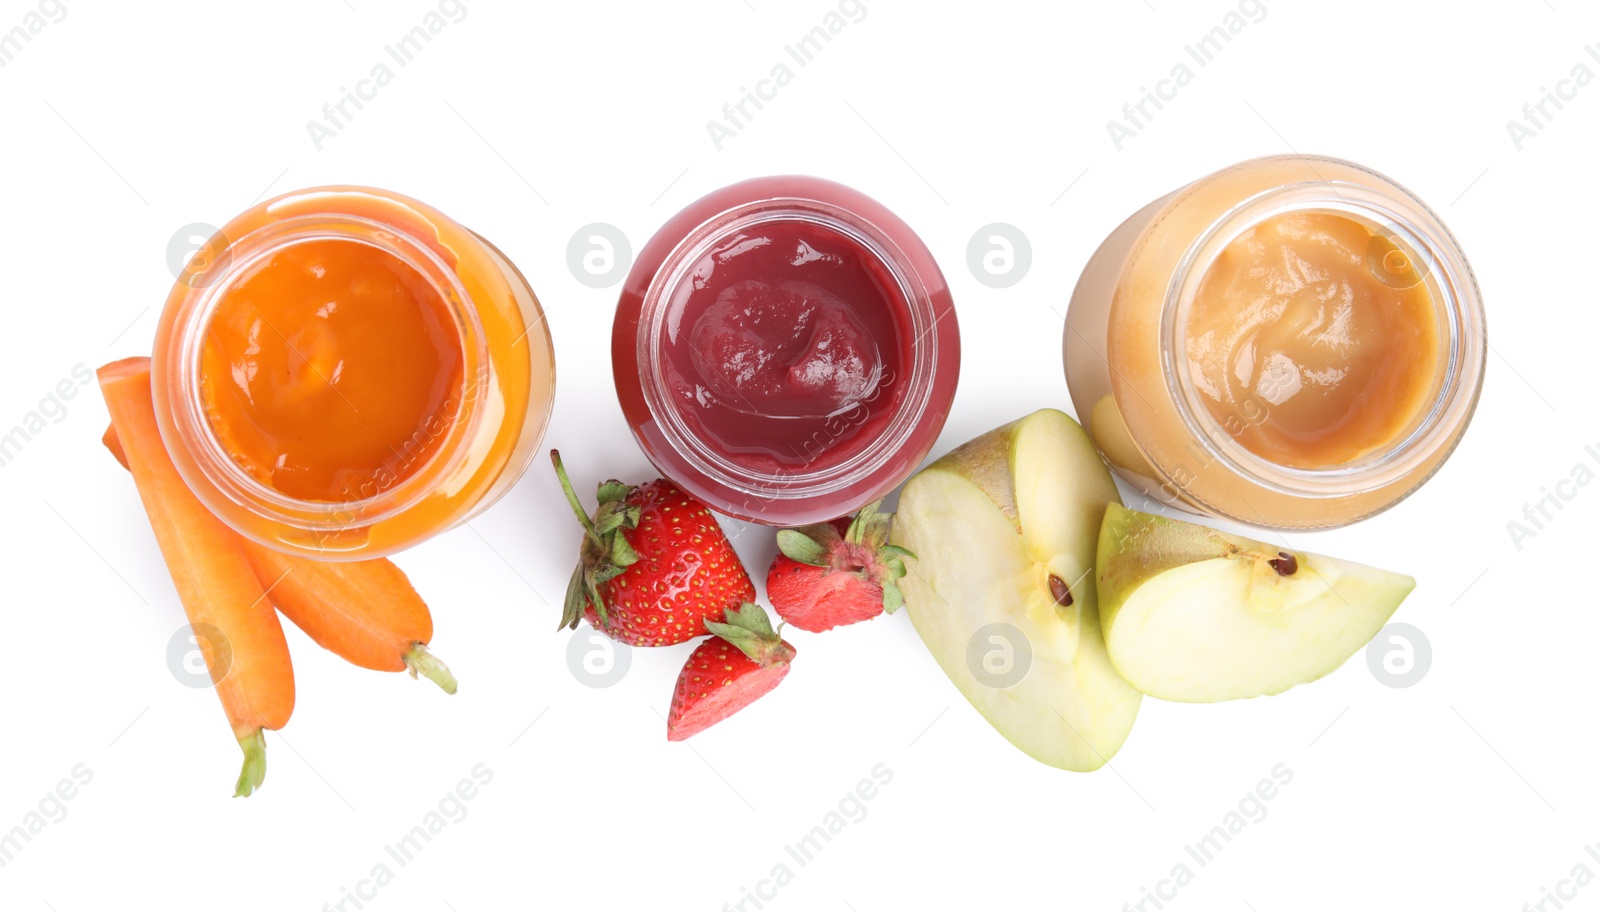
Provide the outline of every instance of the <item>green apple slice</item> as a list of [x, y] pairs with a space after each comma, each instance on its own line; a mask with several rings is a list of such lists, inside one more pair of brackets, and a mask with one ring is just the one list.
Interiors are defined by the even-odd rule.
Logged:
[[1324, 556], [1283, 549], [1195, 524], [1134, 511], [1113, 503], [1106, 511], [1099, 539], [1097, 566], [1102, 615], [1111, 660], [1125, 679], [1145, 694], [1169, 701], [1204, 703], [1275, 694], [1330, 673], [1361, 649], [1385, 624], [1416, 583], [1408, 576]]
[[914, 476], [903, 490], [895, 517], [891, 541], [917, 554], [900, 586], [913, 624], [938, 663], [970, 703], [1008, 740], [1034, 758], [1053, 767], [1084, 772], [1099, 768], [1119, 750], [1132, 726], [1142, 696], [1116, 673], [1107, 656], [1097, 608], [1094, 562], [1103, 509], [1118, 500], [1116, 487], [1088, 436], [1070, 417], [1056, 410], [1042, 410], [967, 443]]

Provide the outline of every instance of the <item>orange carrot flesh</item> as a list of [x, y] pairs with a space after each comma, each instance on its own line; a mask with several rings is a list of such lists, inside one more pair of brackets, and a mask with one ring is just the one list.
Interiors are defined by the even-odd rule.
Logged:
[[452, 694], [457, 689], [453, 677], [424, 649], [434, 633], [430, 611], [400, 568], [385, 558], [354, 562], [322, 561], [289, 555], [246, 539], [243, 548], [260, 581], [271, 588], [271, 597], [281, 612], [318, 644], [359, 667], [387, 671], [411, 670], [414, 677], [420, 671]]
[[[425, 650], [433, 634], [431, 613], [402, 570], [387, 559], [347, 562], [319, 561], [280, 552], [228, 531], [239, 540], [260, 584], [267, 588], [277, 609], [319, 645], [360, 667], [385, 671], [410, 670], [414, 678], [420, 672], [452, 695], [458, 687], [446, 667]], [[126, 460], [113, 425], [102, 438], [105, 447], [126, 467]]]
[[109, 425], [102, 437], [102, 443], [121, 466], [125, 469], [129, 469], [129, 463], [117, 437], [115, 423]]
[[204, 624], [220, 632], [230, 657], [225, 668], [218, 665], [225, 657], [208, 636], [196, 636], [229, 722], [247, 757], [235, 793], [247, 796], [260, 784], [265, 772], [263, 729], [279, 729], [287, 723], [293, 711], [295, 693], [291, 662], [281, 624], [237, 536], [199, 501], [172, 464], [157, 427], [151, 392], [149, 358], [131, 358], [105, 365], [96, 372], [115, 432], [192, 629], [205, 630]]

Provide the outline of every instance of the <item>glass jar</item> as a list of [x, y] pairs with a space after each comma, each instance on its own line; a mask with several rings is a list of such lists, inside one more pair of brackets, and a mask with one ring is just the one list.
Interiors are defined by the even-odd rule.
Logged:
[[959, 332], [949, 289], [931, 254], [908, 226], [882, 205], [847, 187], [812, 177], [766, 177], [714, 191], [671, 218], [644, 246], [623, 287], [613, 327], [613, 370], [620, 403], [639, 445], [661, 473], [708, 506], [736, 518], [776, 525], [796, 525], [838, 517], [886, 495], [912, 473], [933, 446], [947, 415], [959, 374]]
[[[1266, 527], [1308, 529], [1346, 525], [1391, 507], [1429, 479], [1461, 440], [1477, 402], [1485, 365], [1484, 311], [1472, 271], [1457, 242], [1435, 213], [1403, 187], [1367, 168], [1337, 159], [1295, 155], [1251, 160], [1204, 177], [1151, 203], [1116, 228], [1091, 257], [1072, 296], [1064, 332], [1064, 361], [1070, 392], [1080, 419], [1118, 475], [1151, 498], [1176, 507]], [[1298, 461], [1253, 445], [1259, 427], [1274, 422], [1291, 397], [1361, 379], [1359, 371], [1376, 369], [1361, 345], [1381, 346], [1397, 338], [1392, 331], [1358, 324], [1364, 312], [1347, 305], [1360, 297], [1362, 284], [1421, 302], [1417, 324], [1401, 335], [1423, 347], [1395, 375], [1416, 391], [1416, 408], [1394, 418], [1392, 430], [1334, 459]], [[1355, 224], [1367, 249], [1345, 258], [1351, 275], [1331, 275], [1301, 261], [1293, 244], [1326, 241], [1304, 236], [1279, 252], [1326, 300], [1261, 297], [1248, 304], [1267, 336], [1242, 337], [1221, 379], [1204, 373], [1215, 338], [1191, 323], [1202, 310], [1214, 321], [1216, 284], [1206, 284], [1213, 269], [1231, 270], [1235, 283], [1288, 275], [1275, 265], [1240, 271], [1236, 258], [1262, 253], [1262, 226], [1285, 225], [1287, 217], [1340, 230]], [[1272, 322], [1303, 303], [1325, 334], [1298, 344], [1322, 350], [1272, 353], [1258, 347], [1283, 342]], [[1360, 410], [1400, 408], [1375, 391], [1330, 420], [1361, 416]], [[1350, 358], [1320, 373], [1296, 361], [1301, 355]], [[1237, 382], [1244, 395], [1226, 397], [1216, 388]], [[1305, 438], [1322, 428], [1293, 428]]]
[[[162, 436], [181, 475], [205, 504], [233, 529], [254, 540], [291, 554], [334, 560], [366, 559], [397, 552], [474, 516], [506, 492], [528, 465], [550, 419], [554, 389], [554, 349], [538, 301], [524, 277], [496, 247], [437, 210], [396, 193], [338, 185], [291, 192], [253, 207], [229, 222], [191, 259], [169, 297], [158, 328], [152, 363], [153, 396]], [[253, 396], [275, 395], [256, 374], [262, 346], [282, 351], [285, 369], [301, 373], [316, 401], [342, 400], [351, 407], [337, 419], [306, 426], [299, 441], [333, 454], [350, 434], [394, 452], [395, 460], [378, 470], [350, 470], [339, 464], [312, 467], [344, 483], [334, 494], [309, 494], [280, 482], [270, 451], [244, 453], [241, 439], [261, 448], [289, 441], [249, 426]], [[450, 372], [392, 362], [401, 357], [365, 331], [419, 321], [409, 306], [426, 299], [438, 312], [430, 319]], [[382, 367], [381, 378], [416, 376], [438, 401], [411, 423], [378, 422], [386, 396], [402, 392], [350, 386], [366, 378], [344, 369], [358, 363]], [[242, 350], [218, 348], [239, 325], [248, 328]], [[336, 323], [351, 309], [365, 313], [366, 324]], [[293, 283], [292, 292], [261, 287], [267, 281]], [[327, 298], [314, 317], [304, 309]], [[384, 288], [389, 297], [359, 299]], [[345, 258], [332, 267], [327, 251]]]

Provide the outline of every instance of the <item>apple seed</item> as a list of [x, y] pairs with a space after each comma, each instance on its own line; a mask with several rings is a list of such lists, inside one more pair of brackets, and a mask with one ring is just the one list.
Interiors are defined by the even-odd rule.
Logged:
[[1063, 607], [1070, 607], [1073, 603], [1073, 598], [1069, 586], [1058, 575], [1050, 574], [1048, 578], [1048, 584], [1050, 592], [1057, 604]]

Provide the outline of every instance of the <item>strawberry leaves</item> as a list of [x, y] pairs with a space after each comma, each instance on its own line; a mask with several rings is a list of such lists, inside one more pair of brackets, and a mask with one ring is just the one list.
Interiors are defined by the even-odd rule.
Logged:
[[765, 666], [780, 662], [788, 662], [794, 655], [794, 649], [783, 642], [763, 609], [752, 603], [746, 603], [738, 609], [726, 609], [726, 623], [714, 622], [708, 619], [703, 622], [709, 632], [734, 646], [759, 665]]
[[880, 512], [878, 508], [882, 501], [876, 501], [865, 506], [857, 513], [844, 536], [846, 541], [853, 544], [862, 544], [870, 546], [875, 550], [887, 543], [892, 514]]
[[904, 559], [909, 558], [915, 560], [917, 555], [903, 547], [892, 545], [885, 545], [878, 549], [878, 553], [889, 573], [889, 578], [882, 581], [884, 612], [891, 614], [904, 605], [904, 599], [897, 582], [907, 574], [907, 568]]
[[572, 486], [557, 451], [551, 450], [551, 458], [564, 494], [585, 530], [578, 563], [566, 592], [560, 629], [576, 628], [586, 604], [592, 604], [602, 623], [607, 621], [607, 609], [600, 586], [620, 575], [639, 560], [639, 555], [622, 532], [637, 528], [641, 517], [641, 509], [626, 500], [633, 489], [621, 482], [609, 480], [599, 485], [597, 493], [598, 505], [592, 519], [585, 511]]
[[779, 550], [786, 556], [800, 563], [818, 567], [830, 567], [830, 558], [836, 546], [842, 539], [837, 529], [830, 523], [819, 523], [795, 529], [782, 529], [776, 535]]

